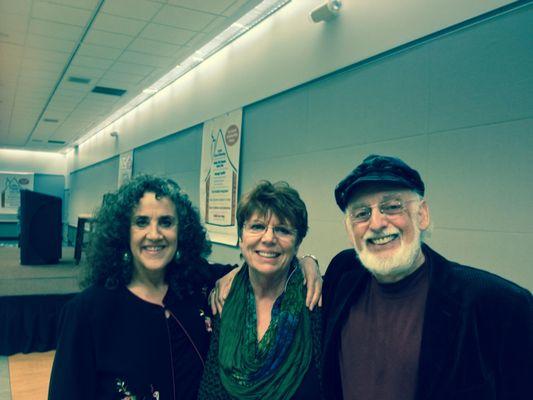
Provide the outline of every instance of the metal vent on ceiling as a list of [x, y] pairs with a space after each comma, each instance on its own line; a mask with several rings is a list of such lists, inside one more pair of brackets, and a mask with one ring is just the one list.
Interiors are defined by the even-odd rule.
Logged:
[[122, 96], [125, 92], [126, 94], [126, 90], [122, 89], [113, 88], [100, 86], [95, 86], [92, 91], [92, 92], [97, 93], [115, 96]]
[[74, 76], [70, 76], [68, 79], [69, 82], [77, 83], [82, 84], [88, 84], [91, 80], [88, 78], [78, 77]]
[[56, 123], [60, 122], [59, 121], [58, 119], [52, 118], [45, 118], [44, 117], [43, 122]]
[[67, 143], [65, 141], [53, 140], [48, 140], [47, 142], [50, 144], [63, 144]]

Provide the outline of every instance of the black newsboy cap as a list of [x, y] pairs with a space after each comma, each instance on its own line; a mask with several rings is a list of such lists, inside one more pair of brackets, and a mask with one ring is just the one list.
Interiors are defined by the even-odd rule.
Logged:
[[403, 161], [395, 157], [376, 155], [370, 155], [335, 187], [335, 198], [338, 205], [343, 212], [352, 195], [364, 184], [372, 182], [379, 182], [397, 184], [412, 190], [423, 196], [425, 191], [425, 186], [418, 172], [410, 167]]

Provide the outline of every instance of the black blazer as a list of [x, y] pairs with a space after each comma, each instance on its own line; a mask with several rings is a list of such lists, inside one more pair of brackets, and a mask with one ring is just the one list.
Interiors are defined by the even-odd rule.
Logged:
[[[427, 264], [430, 269], [430, 282], [424, 319], [416, 395], [416, 400], [455, 400], [530, 399], [533, 394], [533, 299], [529, 291], [491, 273], [448, 261], [426, 245], [422, 245]], [[340, 346], [340, 334], [352, 305], [363, 289], [370, 276], [357, 259], [354, 250], [344, 250], [335, 256], [329, 266], [324, 279], [323, 299], [324, 303], [324, 359], [323, 364], [324, 390], [329, 399], [342, 400], [342, 392], [338, 354]]]

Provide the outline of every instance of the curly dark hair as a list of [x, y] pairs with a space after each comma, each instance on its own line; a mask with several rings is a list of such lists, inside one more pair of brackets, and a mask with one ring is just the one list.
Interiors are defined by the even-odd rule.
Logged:
[[131, 281], [133, 270], [133, 263], [123, 255], [130, 252], [130, 232], [131, 220], [134, 210], [145, 193], [150, 192], [155, 194], [157, 198], [167, 197], [175, 204], [178, 221], [178, 242], [179, 260], [168, 265], [166, 269], [166, 280], [172, 286], [176, 286], [178, 292], [189, 285], [197, 267], [206, 264], [205, 259], [211, 252], [210, 244], [206, 238], [206, 231], [202, 225], [197, 211], [192, 205], [188, 197], [173, 180], [150, 175], [139, 175], [121, 187], [117, 192], [105, 195], [103, 203], [96, 215], [94, 232], [92, 233], [87, 254], [89, 266], [82, 286], [101, 285], [111, 288], [126, 285]]
[[254, 188], [243, 196], [239, 202], [237, 210], [237, 221], [239, 237], [242, 237], [242, 230], [245, 222], [256, 212], [261, 216], [265, 216], [272, 212], [279, 218], [282, 223], [289, 223], [297, 230], [297, 244], [300, 244], [306, 235], [308, 230], [308, 214], [305, 204], [300, 197], [297, 191], [286, 182], [280, 181], [274, 183], [264, 180], [257, 184]]

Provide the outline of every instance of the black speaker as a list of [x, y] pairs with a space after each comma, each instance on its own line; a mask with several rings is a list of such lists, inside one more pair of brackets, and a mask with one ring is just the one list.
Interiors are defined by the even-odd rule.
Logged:
[[62, 202], [61, 198], [28, 190], [21, 190], [19, 218], [20, 226], [20, 236], [19, 241], [21, 265], [29, 265], [57, 264], [61, 257], [62, 245]]

